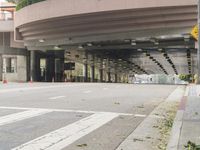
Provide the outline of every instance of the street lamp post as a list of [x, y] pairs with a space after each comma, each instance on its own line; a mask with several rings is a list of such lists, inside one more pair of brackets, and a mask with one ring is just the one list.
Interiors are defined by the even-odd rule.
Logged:
[[199, 85], [200, 83], [200, 0], [198, 0], [198, 43], [197, 58], [197, 71], [198, 81], [197, 81]]

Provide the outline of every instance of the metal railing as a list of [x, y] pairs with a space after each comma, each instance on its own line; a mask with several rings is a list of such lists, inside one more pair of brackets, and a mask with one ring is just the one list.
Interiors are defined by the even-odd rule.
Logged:
[[44, 1], [46, 0], [20, 0], [18, 4], [17, 5], [16, 10], [19, 10], [25, 7], [39, 2]]

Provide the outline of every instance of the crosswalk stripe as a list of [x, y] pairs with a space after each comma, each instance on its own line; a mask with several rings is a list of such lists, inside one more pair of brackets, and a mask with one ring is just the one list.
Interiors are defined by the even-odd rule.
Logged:
[[54, 97], [48, 98], [52, 100], [64, 98], [67, 96], [57, 96], [55, 97]]
[[8, 115], [0, 117], [0, 126], [1, 126], [12, 123], [19, 121], [20, 121], [34, 117], [45, 114], [50, 112], [52, 111], [42, 110], [27, 110], [29, 111], [25, 111], [21, 112]]
[[82, 137], [97, 129], [103, 125], [117, 117], [118, 117], [118, 114], [112, 113], [95, 113], [97, 114], [90, 115], [90, 116], [71, 124], [65, 127], [59, 129], [47, 134], [33, 140], [18, 147], [11, 149], [14, 150], [60, 150], [66, 147]]
[[86, 90], [88, 91], [84, 91], [83, 93], [88, 94], [92, 92], [91, 90]]
[[0, 89], [0, 93], [7, 93], [12, 92], [27, 91], [38, 90], [42, 89], [46, 89], [59, 88], [67, 87], [78, 86], [76, 85], [72, 85], [62, 84], [64, 85], [60, 84], [62, 85], [56, 85], [42, 86], [28, 87], [22, 87], [14, 88]]
[[55, 112], [65, 112], [84, 113], [88, 114], [92, 113], [90, 114], [99, 113], [115, 113], [119, 115], [126, 116], [131, 116], [134, 114], [125, 113], [109, 112], [97, 111], [93, 111], [87, 110], [89, 111], [85, 110], [75, 110], [65, 109], [61, 109], [45, 108], [34, 108], [28, 107], [30, 108], [26, 107], [12, 107], [4, 106], [0, 106], [0, 109], [5, 109], [20, 110], [30, 110], [28, 109], [33, 110], [31, 109], [40, 110], [45, 110]]

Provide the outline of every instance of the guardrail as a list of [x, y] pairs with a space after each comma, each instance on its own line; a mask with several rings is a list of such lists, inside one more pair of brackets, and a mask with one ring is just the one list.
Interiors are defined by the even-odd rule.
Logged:
[[19, 10], [25, 7], [33, 4], [36, 3], [43, 1], [46, 1], [44, 0], [20, 0], [18, 4], [17, 5], [16, 10]]

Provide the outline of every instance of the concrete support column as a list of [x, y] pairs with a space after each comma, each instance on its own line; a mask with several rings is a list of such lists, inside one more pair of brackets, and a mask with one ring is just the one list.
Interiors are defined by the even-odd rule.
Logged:
[[53, 79], [57, 82], [60, 82], [62, 78], [62, 71], [61, 64], [62, 66], [61, 61], [61, 59], [55, 59], [55, 79]]
[[0, 81], [2, 81], [3, 71], [3, 59], [1, 53], [0, 55]]
[[107, 68], [108, 68], [107, 72], [107, 76], [108, 82], [111, 82], [111, 74], [110, 63], [110, 59], [108, 57], [107, 62]]
[[55, 81], [55, 58], [50, 56], [46, 59], [46, 79], [48, 82], [52, 82], [53, 78]]
[[84, 82], [88, 82], [88, 64], [84, 64], [83, 68]]
[[95, 82], [95, 66], [93, 64], [91, 67], [91, 78], [92, 82]]
[[123, 79], [122, 81], [123, 75], [122, 74], [118, 75], [121, 76], [119, 78], [119, 82], [122, 83], [123, 83]]
[[108, 82], [111, 82], [111, 74], [110, 69], [107, 74], [108, 76]]
[[200, 0], [198, 0], [198, 34], [199, 32], [198, 37], [198, 42], [197, 57], [197, 74], [198, 78], [196, 82], [199, 84], [200, 84]]
[[99, 71], [100, 78], [100, 82], [103, 82], [103, 68], [100, 68]]
[[64, 71], [64, 59], [65, 58], [61, 59], [61, 80], [64, 81], [65, 80], [64, 77], [64, 73], [63, 75]]
[[32, 81], [36, 81], [37, 79], [36, 66], [36, 53], [34, 50], [30, 52], [30, 78]]
[[119, 75], [115, 74], [115, 83], [118, 83], [118, 76]]
[[27, 75], [26, 73], [27, 78], [27, 81], [30, 81], [30, 51], [27, 50], [26, 61], [26, 67], [27, 65], [26, 69]]
[[103, 59], [101, 57], [100, 61], [100, 65], [99, 72], [100, 82], [103, 82]]

